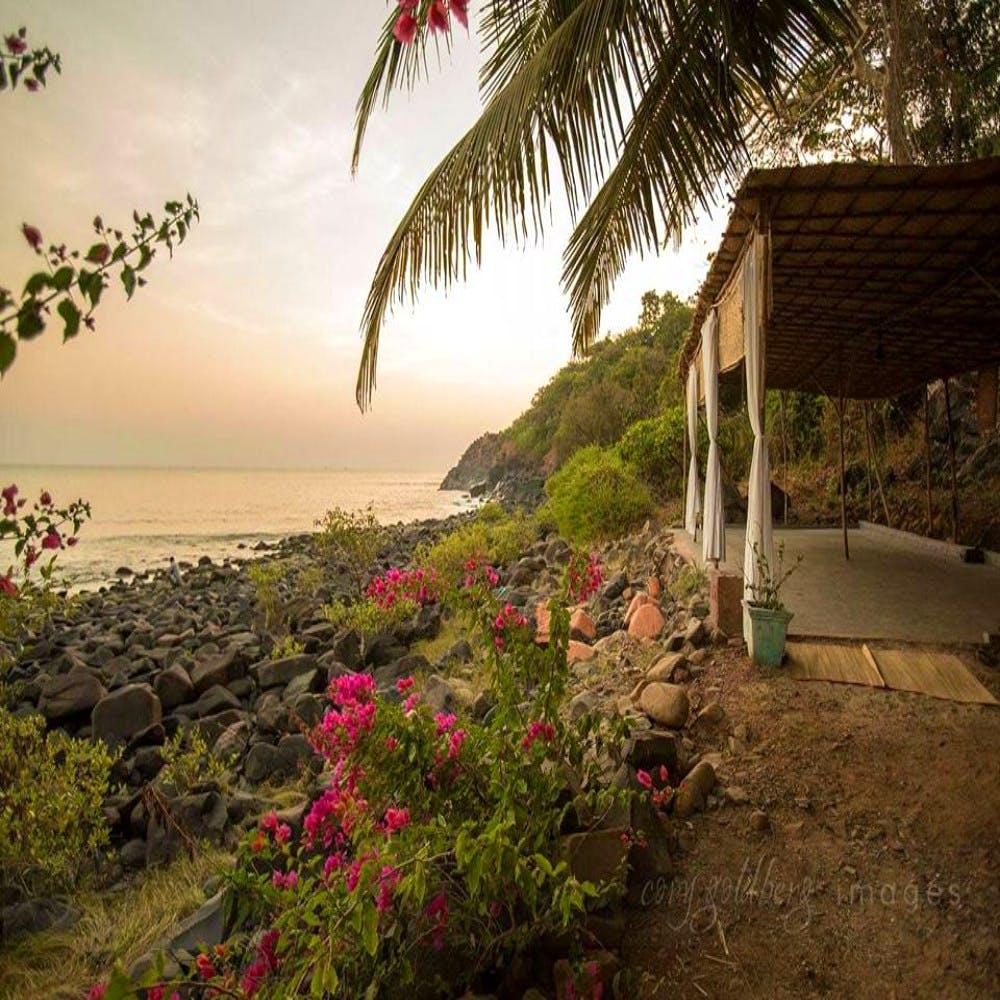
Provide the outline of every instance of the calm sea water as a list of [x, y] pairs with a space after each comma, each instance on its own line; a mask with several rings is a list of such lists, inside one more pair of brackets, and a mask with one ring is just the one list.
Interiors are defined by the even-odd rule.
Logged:
[[[247, 470], [0, 466], [0, 480], [5, 486], [13, 482], [32, 500], [47, 488], [57, 505], [81, 497], [92, 502], [93, 519], [82, 529], [78, 546], [61, 552], [58, 560], [68, 583], [75, 588], [92, 586], [112, 579], [118, 566], [127, 566], [136, 571], [165, 566], [171, 554], [179, 560], [195, 560], [202, 555], [217, 557], [249, 553], [238, 547], [313, 529], [315, 520], [332, 506], [356, 510], [371, 502], [380, 521], [387, 523], [450, 515], [469, 505], [467, 494], [437, 490], [443, 474], [314, 470]], [[0, 572], [5, 571], [13, 556], [0, 551]]]

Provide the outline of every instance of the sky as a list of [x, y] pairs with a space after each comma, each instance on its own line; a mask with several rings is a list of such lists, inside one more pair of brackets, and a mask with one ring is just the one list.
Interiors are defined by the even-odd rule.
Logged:
[[[27, 25], [29, 42], [60, 52], [64, 69], [43, 92], [0, 95], [0, 285], [19, 290], [36, 261], [19, 232], [24, 220], [38, 227], [47, 242], [88, 247], [93, 216], [128, 229], [133, 208], [158, 212], [166, 200], [193, 193], [203, 218], [171, 261], [158, 256], [146, 273], [150, 283], [126, 304], [118, 286], [108, 290], [96, 313], [97, 329], [63, 346], [56, 326], [21, 349], [0, 387], [0, 463], [443, 470], [453, 464], [473, 437], [506, 426], [571, 355], [567, 302], [560, 285], [561, 255], [572, 227], [563, 199], [557, 194], [543, 241], [524, 247], [488, 244], [481, 269], [446, 293], [424, 290], [415, 305], [396, 309], [382, 334], [378, 388], [371, 412], [360, 414], [354, 396], [364, 298], [381, 252], [425, 175], [477, 117], [478, 43], [463, 32], [413, 94], [398, 92], [370, 126], [358, 177], [350, 177], [354, 109], [387, 8], [383, 0], [160, 0], [156, 3], [112, 0], [0, 0], [0, 33]], [[603, 316], [604, 331], [624, 330], [637, 318], [641, 294], [650, 288], [689, 297], [697, 288], [721, 233], [724, 206], [689, 232], [680, 248], [631, 262]]]

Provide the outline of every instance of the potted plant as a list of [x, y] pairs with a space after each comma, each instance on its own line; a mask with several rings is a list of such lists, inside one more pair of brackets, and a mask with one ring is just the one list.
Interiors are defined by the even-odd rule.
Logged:
[[751, 659], [755, 664], [776, 667], [781, 665], [784, 654], [788, 625], [794, 615], [785, 608], [780, 595], [781, 588], [802, 561], [801, 554], [792, 566], [784, 571], [784, 542], [778, 545], [776, 568], [772, 568], [767, 558], [755, 542], [752, 546], [757, 573], [757, 582], [749, 584], [749, 596], [743, 601], [750, 623], [748, 638], [748, 648]]

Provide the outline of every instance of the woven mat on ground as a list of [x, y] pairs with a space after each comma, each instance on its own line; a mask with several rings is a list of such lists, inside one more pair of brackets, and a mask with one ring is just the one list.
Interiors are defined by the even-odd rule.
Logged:
[[998, 701], [976, 678], [959, 657], [954, 654], [912, 646], [902, 647], [887, 647], [837, 643], [791, 642], [787, 646], [787, 662], [789, 675], [800, 680], [818, 680], [923, 693], [938, 698], [960, 702], [996, 705]]

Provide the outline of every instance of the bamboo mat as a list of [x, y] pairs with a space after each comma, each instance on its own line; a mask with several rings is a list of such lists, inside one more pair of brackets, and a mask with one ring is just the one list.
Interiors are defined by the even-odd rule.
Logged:
[[937, 698], [959, 702], [997, 705], [997, 700], [974, 676], [965, 664], [954, 654], [927, 650], [916, 647], [902, 648], [876, 648], [872, 650], [881, 674], [889, 688], [920, 692]]
[[960, 658], [953, 654], [914, 646], [896, 648], [839, 643], [789, 642], [786, 647], [788, 672], [794, 679], [844, 683], [922, 693], [937, 698], [966, 703], [997, 705], [997, 700], [976, 678]]
[[791, 676], [800, 680], [814, 680], [882, 687], [886, 685], [876, 666], [866, 654], [866, 647], [833, 643], [790, 642], [786, 645], [788, 668]]

